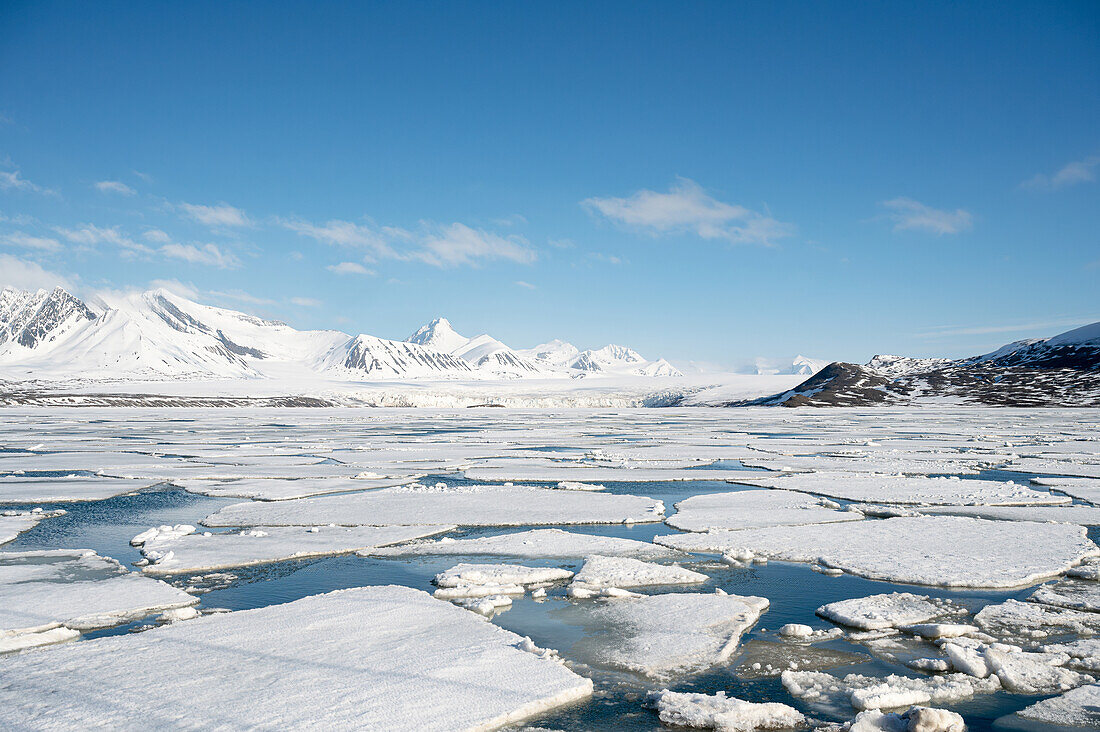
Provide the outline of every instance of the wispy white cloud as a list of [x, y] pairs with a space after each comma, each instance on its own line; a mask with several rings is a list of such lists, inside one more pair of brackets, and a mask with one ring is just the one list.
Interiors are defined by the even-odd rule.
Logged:
[[1087, 316], [1080, 316], [1021, 323], [969, 326], [941, 326], [927, 329], [916, 334], [917, 338], [928, 339], [943, 338], [955, 336], [963, 336], [997, 334], [1004, 333], [1024, 333], [1056, 328], [1071, 328], [1100, 320], [1100, 313]]
[[293, 304], [302, 307], [318, 307], [322, 305], [321, 301], [313, 298], [301, 297], [292, 297], [289, 301]]
[[654, 236], [673, 234], [692, 234], [706, 240], [724, 240], [733, 243], [749, 243], [769, 245], [777, 239], [794, 234], [794, 225], [781, 222], [764, 213], [757, 212], [743, 206], [722, 202], [710, 196], [694, 181], [680, 177], [667, 193], [643, 189], [627, 197], [593, 197], [582, 201], [581, 205], [593, 213], [630, 228]]
[[66, 276], [45, 269], [36, 262], [24, 260], [8, 254], [0, 253], [0, 287], [11, 287], [24, 290], [50, 289], [59, 286], [71, 291], [75, 289], [74, 282]]
[[13, 232], [0, 237], [0, 242], [8, 246], [43, 251], [56, 251], [61, 249], [61, 243], [56, 239], [48, 237], [35, 236], [21, 232]]
[[159, 250], [164, 257], [179, 259], [190, 263], [211, 266], [223, 269], [227, 269], [239, 267], [241, 262], [233, 253], [222, 249], [212, 243], [201, 245], [189, 245], [174, 243], [162, 245]]
[[968, 211], [961, 209], [950, 211], [936, 209], [906, 197], [898, 197], [881, 203], [888, 211], [887, 217], [894, 222], [894, 231], [909, 230], [926, 231], [939, 235], [959, 233], [972, 228], [972, 216]]
[[210, 297], [220, 299], [226, 299], [258, 306], [269, 306], [279, 304], [274, 300], [256, 296], [241, 290], [219, 291], [211, 290], [204, 294]]
[[142, 233], [142, 237], [148, 241], [155, 243], [162, 244], [171, 243], [171, 238], [167, 233], [162, 230], [153, 228], [155, 229], [149, 229]]
[[181, 212], [188, 218], [205, 225], [213, 227], [244, 227], [251, 226], [252, 222], [243, 211], [223, 202], [215, 205], [201, 205], [182, 202], [176, 205]]
[[105, 193], [114, 193], [129, 196], [133, 196], [136, 192], [133, 188], [120, 181], [115, 181], [105, 180], [96, 182], [93, 186], [99, 191]]
[[341, 275], [357, 274], [358, 275], [371, 275], [376, 274], [362, 265], [354, 262], [342, 262], [338, 264], [326, 266], [326, 269], [336, 274]]
[[1038, 174], [1020, 184], [1023, 188], [1035, 190], [1052, 190], [1095, 181], [1097, 168], [1100, 167], [1100, 155], [1092, 155], [1081, 160], [1069, 162], [1053, 174]]
[[164, 289], [190, 300], [197, 301], [202, 298], [202, 294], [201, 290], [191, 283], [184, 283], [175, 279], [154, 279], [149, 284], [149, 289]]
[[0, 190], [18, 190], [39, 193], [47, 195], [56, 195], [55, 191], [38, 185], [21, 177], [20, 171], [15, 170], [13, 171], [0, 171]]
[[533, 262], [537, 255], [524, 238], [519, 236], [504, 236], [460, 223], [440, 224], [425, 221], [415, 230], [335, 220], [319, 225], [300, 220], [280, 220], [281, 225], [302, 235], [333, 246], [365, 249], [368, 261], [387, 259], [424, 262], [437, 267], [451, 267], [463, 265], [476, 265], [485, 260], [506, 260], [525, 264]]
[[593, 252], [586, 255], [588, 259], [603, 262], [614, 265], [619, 265], [624, 263], [623, 259], [614, 255], [610, 255], [603, 253]]
[[517, 280], [514, 284], [522, 288], [526, 289], [533, 290], [537, 289], [537, 286], [528, 282], [521, 280]]

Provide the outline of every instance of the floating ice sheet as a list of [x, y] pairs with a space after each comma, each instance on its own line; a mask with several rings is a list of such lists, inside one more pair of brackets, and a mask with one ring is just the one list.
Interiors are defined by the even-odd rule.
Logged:
[[828, 524], [658, 536], [654, 542], [684, 551], [762, 555], [772, 559], [820, 564], [867, 578], [901, 583], [955, 587], [1014, 587], [1028, 585], [1061, 573], [1086, 557], [1098, 555], [1100, 551], [1087, 537], [1083, 526], [986, 520], [950, 516], [927, 516]]
[[698, 584], [709, 580], [707, 575], [696, 572], [674, 565], [665, 565], [642, 561], [627, 557], [617, 557], [593, 555], [586, 557], [584, 565], [574, 578], [571, 590], [576, 589], [598, 590], [604, 588], [627, 588], [668, 585]]
[[964, 614], [964, 610], [948, 600], [909, 593], [887, 593], [833, 602], [820, 607], [816, 611], [819, 616], [842, 625], [863, 630], [876, 630], [925, 623], [937, 619]]
[[731, 492], [694, 496], [676, 504], [677, 512], [666, 520], [667, 525], [686, 531], [700, 532], [715, 529], [737, 529], [861, 520], [863, 516], [856, 513], [839, 511], [822, 506], [820, 501], [798, 493], [774, 490], [745, 490]]
[[821, 710], [836, 714], [845, 714], [846, 710], [893, 709], [925, 704], [946, 704], [960, 701], [976, 694], [996, 691], [1001, 687], [996, 677], [980, 679], [961, 673], [915, 678], [893, 675], [882, 678], [853, 674], [840, 678], [824, 672], [810, 671], [787, 671], [782, 674], [783, 687], [792, 695]]
[[1002, 603], [988, 605], [980, 610], [974, 617], [975, 622], [985, 631], [1003, 638], [1041, 640], [1053, 635], [1071, 633], [1089, 636], [1100, 633], [1100, 614], [1067, 609], [1009, 599]]
[[1100, 478], [1045, 477], [1032, 479], [1032, 483], [1052, 489], [1095, 505], [1100, 505]]
[[18, 504], [88, 501], [101, 500], [133, 492], [154, 485], [155, 481], [77, 477], [23, 478], [7, 476], [0, 478], [0, 503]]
[[780, 730], [798, 728], [807, 724], [803, 714], [790, 706], [777, 702], [755, 703], [727, 696], [722, 691], [714, 695], [672, 692], [667, 689], [650, 693], [650, 700], [657, 710], [661, 722], [667, 725], [714, 730], [721, 732], [752, 732], [756, 730]]
[[[131, 636], [98, 639], [4, 659], [5, 682], [0, 688], [0, 702], [6, 724], [16, 728], [49, 727], [134, 729], [163, 728], [305, 728], [395, 730], [495, 729], [589, 696], [593, 685], [526, 640], [416, 589], [388, 586], [350, 589], [258, 609], [208, 616]], [[143, 670], [155, 670], [155, 686]]]
[[995, 520], [1073, 523], [1083, 526], [1100, 525], [1100, 507], [1085, 505], [1066, 505], [1064, 506], [975, 506], [937, 507], [921, 509], [922, 513], [930, 514], [968, 516]]
[[231, 533], [179, 533], [170, 530], [145, 539], [141, 549], [143, 556], [151, 562], [142, 569], [147, 574], [166, 575], [244, 566], [294, 559], [351, 553], [360, 550], [391, 545], [448, 531], [456, 527], [435, 525], [413, 526], [354, 527], [321, 526], [308, 529], [300, 527], [258, 527]]
[[660, 559], [665, 558], [684, 558], [683, 553], [650, 543], [629, 539], [571, 532], [558, 529], [537, 529], [495, 536], [466, 539], [443, 538], [437, 541], [410, 544], [362, 552], [368, 556], [442, 555], [492, 556], [526, 558], [579, 558], [594, 554]]
[[1063, 580], [1058, 582], [1038, 588], [1029, 599], [1034, 602], [1071, 609], [1100, 613], [1100, 581]]
[[514, 486], [425, 486], [415, 484], [360, 493], [265, 503], [250, 502], [227, 506], [203, 521], [207, 526], [302, 525], [401, 525], [447, 523], [470, 526], [495, 526], [557, 524], [589, 524], [661, 521], [664, 509], [660, 501], [639, 496], [552, 490]]
[[59, 514], [55, 512], [40, 511], [6, 511], [0, 512], [0, 545], [13, 541], [19, 534], [36, 526], [42, 520]]
[[1068, 476], [1100, 478], [1100, 462], [1080, 463], [1063, 460], [1057, 460], [1034, 458], [1024, 458], [1000, 467], [1004, 471], [1021, 473], [1033, 476]]
[[264, 501], [287, 500], [321, 495], [354, 492], [364, 490], [391, 487], [413, 483], [416, 475], [403, 478], [365, 478], [361, 479], [339, 478], [267, 479], [247, 479], [228, 481], [190, 479], [184, 480], [173, 480], [172, 483], [192, 493], [210, 496], [247, 498]]
[[[979, 472], [980, 465], [971, 460], [932, 459], [928, 460], [918, 460], [908, 456], [840, 457], [818, 456], [784, 456], [763, 454], [757, 458], [742, 458], [741, 463], [745, 466], [775, 471], [792, 472], [812, 471], [816, 472], [873, 473], [887, 475], [900, 473], [919, 475], [970, 474]], [[752, 474], [745, 474], [733, 478], [748, 477]]]
[[472, 480], [503, 481], [584, 482], [588, 483], [615, 482], [711, 481], [729, 479], [742, 474], [753, 474], [742, 471], [701, 468], [664, 468], [591, 466], [568, 463], [541, 465], [515, 461], [515, 465], [508, 463], [473, 467], [463, 471], [465, 477]]
[[1100, 684], [1090, 684], [1069, 691], [1059, 696], [1046, 699], [1029, 706], [1017, 713], [1022, 718], [1053, 725], [1076, 726], [1095, 729], [1100, 727]]

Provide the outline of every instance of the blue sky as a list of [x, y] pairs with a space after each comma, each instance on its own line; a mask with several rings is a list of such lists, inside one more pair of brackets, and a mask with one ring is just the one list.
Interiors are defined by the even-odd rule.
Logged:
[[862, 361], [877, 352], [965, 356], [1023, 337], [1052, 334], [1100, 317], [1100, 4], [1082, 3], [387, 3], [6, 3], [0, 6], [0, 283], [28, 286], [62, 282], [81, 292], [173, 281], [203, 301], [274, 316], [301, 328], [330, 327], [400, 339], [439, 314], [468, 335], [486, 331], [519, 348], [560, 336], [584, 348], [619, 341], [652, 356], [731, 367], [755, 356], [807, 356]]

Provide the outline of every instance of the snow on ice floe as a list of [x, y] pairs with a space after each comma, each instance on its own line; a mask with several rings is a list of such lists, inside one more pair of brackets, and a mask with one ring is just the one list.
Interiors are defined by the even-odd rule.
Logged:
[[987, 605], [974, 615], [974, 620], [982, 630], [993, 635], [1016, 640], [1043, 640], [1052, 635], [1060, 635], [1066, 633], [1088, 636], [1100, 634], [1100, 613], [1087, 612], [1010, 599], [1002, 603]]
[[1001, 470], [1026, 474], [1033, 476], [1062, 476], [1100, 478], [1100, 462], [1095, 461], [1095, 454], [1092, 454], [1093, 462], [1081, 463], [1062, 460], [1056, 460], [1036, 458], [1024, 458], [1000, 467]]
[[1051, 584], [1039, 587], [1028, 599], [1034, 602], [1064, 608], [1100, 613], [1100, 582], [1094, 581], [1084, 581], [1067, 579]]
[[414, 484], [359, 493], [264, 503], [249, 502], [227, 506], [203, 520], [207, 526], [302, 525], [369, 525], [456, 524], [466, 526], [489, 526], [655, 522], [662, 520], [664, 507], [661, 501], [638, 496], [542, 489], [516, 486], [469, 485], [459, 486]]
[[1100, 684], [1090, 684], [1068, 691], [1060, 696], [1043, 700], [1027, 707], [1016, 714], [1021, 718], [1051, 725], [1074, 726], [1085, 728], [1100, 728]]
[[619, 557], [592, 555], [586, 558], [581, 570], [576, 575], [568, 589], [570, 597], [585, 598], [602, 594], [607, 590], [653, 586], [697, 584], [705, 582], [709, 579], [707, 575], [685, 569], [676, 565], [666, 565], [647, 562], [627, 557]]
[[162, 527], [144, 532], [131, 542], [140, 544], [142, 554], [149, 563], [141, 570], [147, 574], [163, 575], [195, 572], [305, 558], [345, 554], [376, 547], [380, 547], [426, 537], [452, 530], [455, 526], [423, 525], [405, 526], [357, 527], [319, 526], [308, 529], [301, 527], [276, 527], [260, 526], [231, 533], [196, 533], [193, 526]]
[[392, 487], [413, 483], [418, 476], [411, 476], [403, 478], [397, 477], [286, 479], [247, 479], [231, 481], [192, 479], [174, 480], [171, 483], [192, 493], [209, 496], [247, 498], [263, 501], [289, 500], [314, 496]]
[[505, 564], [482, 564], [462, 563], [436, 575], [433, 581], [438, 588], [434, 594], [435, 598], [452, 600], [462, 598], [486, 597], [496, 595], [522, 595], [533, 586], [542, 586], [569, 579], [575, 574], [565, 569], [550, 567], [529, 567]]
[[832, 471], [761, 477], [749, 476], [744, 483], [864, 503], [935, 505], [991, 505], [995, 506], [1016, 505], [1062, 504], [1070, 502], [1067, 497], [1050, 495], [1049, 491], [1041, 491], [1019, 484], [989, 480], [918, 476], [854, 474]]
[[155, 485], [155, 481], [81, 477], [76, 476], [39, 478], [27, 477], [6, 476], [0, 478], [0, 504], [17, 504], [92, 501], [106, 499], [140, 490]]
[[818, 608], [816, 612], [820, 616], [841, 625], [862, 630], [878, 630], [925, 623], [947, 617], [955, 617], [965, 614], [965, 610], [949, 600], [914, 594], [894, 592], [850, 599], [829, 603]]
[[62, 627], [77, 631], [112, 626], [138, 619], [159, 611], [191, 605], [197, 602], [196, 598], [163, 582], [128, 571], [113, 559], [97, 555], [93, 550], [59, 550], [0, 552], [0, 639], [39, 633]]
[[979, 693], [988, 693], [1000, 690], [1000, 684], [996, 677], [981, 679], [960, 673], [914, 678], [892, 675], [882, 678], [850, 673], [842, 678], [824, 672], [787, 670], [781, 674], [782, 683], [787, 692], [815, 708], [828, 713], [842, 715], [850, 710], [895, 709], [927, 704], [948, 704], [961, 701]]
[[994, 520], [1071, 523], [1086, 526], [1100, 525], [1100, 507], [1085, 505], [1065, 505], [1061, 506], [940, 506], [922, 509], [921, 513], [944, 515], [969, 516]]
[[605, 631], [591, 641], [595, 645], [587, 649], [594, 664], [662, 680], [699, 672], [726, 661], [735, 651], [743, 633], [751, 627], [768, 607], [768, 600], [761, 597], [728, 595], [719, 591], [713, 594], [675, 593], [614, 599], [595, 606], [587, 606], [590, 619]]
[[753, 732], [757, 730], [786, 730], [807, 727], [807, 720], [801, 712], [785, 704], [773, 702], [765, 703], [755, 703], [732, 697], [727, 697], [723, 691], [713, 695], [694, 693], [678, 693], [666, 689], [649, 693], [649, 701], [657, 711], [661, 722], [671, 726], [715, 730], [722, 732]]
[[44, 511], [40, 509], [29, 511], [0, 511], [0, 545], [13, 541], [21, 533], [35, 527], [41, 520], [63, 514], [63, 511]]
[[1031, 482], [1036, 485], [1043, 486], [1095, 505], [1100, 505], [1100, 478], [1045, 477], [1041, 478], [1033, 478]]
[[954, 587], [1021, 587], [1062, 573], [1085, 558], [1100, 554], [1100, 549], [1087, 538], [1085, 528], [1076, 525], [997, 521], [949, 516], [923, 516], [840, 523], [657, 536], [655, 543], [684, 551], [718, 553], [751, 558], [758, 555], [777, 560], [811, 563], [871, 579], [911, 584]]
[[878, 709], [870, 709], [860, 712], [853, 720], [843, 723], [826, 724], [815, 728], [819, 732], [965, 732], [966, 726], [963, 716], [949, 710], [919, 706], [913, 706], [904, 712], [883, 712]]
[[650, 543], [631, 539], [570, 532], [559, 529], [535, 529], [526, 531], [494, 536], [465, 539], [444, 538], [437, 541], [414, 543], [362, 552], [367, 556], [450, 555], [514, 557], [531, 559], [540, 558], [579, 558], [594, 554], [659, 559], [684, 557], [683, 553]]
[[[568, 669], [553, 655], [523, 638], [417, 590], [393, 585], [342, 590], [278, 605], [209, 616], [131, 636], [103, 638], [55, 648], [49, 653], [22, 654], [5, 660], [5, 681], [0, 693], [6, 723], [17, 728], [42, 726], [45, 712], [52, 727], [135, 729], [153, 727], [228, 728], [305, 728], [397, 730], [496, 729], [590, 696], [593, 684]], [[150, 687], [150, 677], [142, 669], [156, 669], [156, 687]]]
[[743, 458], [740, 462], [746, 467], [782, 472], [821, 472], [895, 474], [899, 473], [915, 475], [976, 474], [983, 465], [972, 460], [956, 459], [932, 459], [926, 460], [914, 459], [912, 454], [893, 457], [877, 456], [867, 457], [793, 456], [767, 455], [763, 453], [761, 457]]
[[513, 461], [495, 461], [491, 464], [474, 466], [463, 471], [464, 477], [471, 480], [496, 481], [577, 482], [589, 483], [616, 482], [712, 481], [729, 479], [745, 473], [744, 471], [702, 468], [688, 468], [584, 465], [575, 463], [559, 463], [537, 464], [517, 460]]
[[857, 513], [839, 511], [822, 505], [821, 501], [798, 493], [774, 490], [744, 490], [738, 491], [694, 496], [675, 504], [677, 512], [665, 520], [668, 525], [685, 531], [700, 532], [717, 529], [738, 529], [860, 520], [864, 517]]

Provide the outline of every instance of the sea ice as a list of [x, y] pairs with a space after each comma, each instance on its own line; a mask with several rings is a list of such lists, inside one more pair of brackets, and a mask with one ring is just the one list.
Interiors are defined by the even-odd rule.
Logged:
[[923, 623], [936, 619], [962, 614], [966, 611], [948, 600], [906, 593], [887, 593], [833, 602], [820, 607], [815, 611], [820, 616], [842, 625], [863, 630], [876, 630]]
[[192, 479], [184, 480], [173, 480], [172, 484], [183, 488], [189, 492], [209, 496], [247, 498], [263, 501], [276, 501], [391, 487], [413, 483], [417, 475], [403, 478], [380, 477], [376, 478], [248, 479], [228, 481]]
[[1033, 476], [1062, 476], [1100, 478], [1100, 463], [1078, 463], [1062, 460], [1057, 460], [1034, 458], [1024, 458], [1012, 462], [999, 468], [1004, 471], [1021, 473]]
[[628, 588], [650, 586], [696, 584], [707, 581], [709, 576], [674, 565], [662, 565], [626, 557], [591, 555], [586, 557], [583, 567], [576, 575], [569, 589], [574, 596], [584, 596], [585, 592], [596, 592], [610, 588]]
[[755, 623], [768, 606], [768, 600], [761, 597], [718, 594], [674, 593], [613, 600], [590, 608], [592, 619], [609, 630], [599, 636], [601, 644], [593, 650], [595, 663], [661, 680], [702, 671], [727, 660], [735, 651], [743, 633]]
[[1017, 713], [1020, 717], [1051, 725], [1076, 726], [1095, 729], [1100, 727], [1100, 684], [1090, 684], [1068, 691], [1060, 696], [1046, 699], [1029, 706]]
[[1100, 613], [1100, 582], [1072, 580], [1062, 580], [1055, 583], [1039, 587], [1028, 599], [1034, 602], [1065, 608]]
[[573, 576], [573, 572], [559, 568], [532, 567], [504, 564], [472, 564], [462, 563], [436, 575], [433, 581], [441, 589], [435, 590], [434, 597], [452, 600], [460, 598], [483, 597], [495, 595], [524, 594], [529, 586], [546, 584], [569, 579]]
[[1007, 639], [1044, 639], [1053, 634], [1070, 633], [1089, 636], [1100, 633], [1100, 613], [1090, 613], [1009, 599], [1002, 603], [989, 605], [981, 609], [974, 617], [975, 622], [986, 632]]
[[9, 637], [26, 633], [38, 633], [63, 626], [78, 631], [111, 626], [137, 619], [156, 612], [197, 603], [196, 598], [163, 582], [128, 571], [113, 559], [102, 557], [90, 550], [62, 550], [52, 550], [0, 553], [0, 637]]
[[661, 722], [667, 725], [714, 730], [721, 732], [753, 732], [759, 730], [786, 730], [804, 727], [807, 722], [803, 714], [790, 706], [779, 703], [755, 703], [727, 696], [722, 692], [712, 695], [693, 693], [678, 693], [665, 690], [651, 692], [649, 699], [657, 710]]
[[197, 572], [320, 556], [344, 554], [376, 547], [387, 546], [452, 530], [454, 526], [408, 526], [356, 527], [323, 526], [306, 529], [299, 527], [258, 527], [231, 533], [194, 533], [194, 527], [184, 527], [182, 532], [172, 527], [153, 536], [139, 535], [135, 540], [143, 538], [141, 552], [150, 563], [141, 570], [147, 574], [165, 575]]
[[69, 502], [101, 500], [137, 491], [155, 484], [155, 481], [67, 476], [65, 477], [33, 478], [7, 477], [0, 478], [0, 503], [16, 504]]
[[49, 511], [37, 510], [33, 511], [0, 511], [0, 545], [10, 542], [17, 538], [19, 534], [34, 527], [41, 521], [64, 513]]
[[668, 525], [685, 531], [700, 532], [716, 529], [736, 529], [861, 520], [863, 516], [850, 512], [842, 512], [821, 506], [822, 502], [799, 493], [774, 490], [745, 490], [739, 491], [694, 496], [674, 504], [678, 512], [666, 519]]
[[1094, 505], [1100, 505], [1100, 478], [1045, 477], [1032, 479], [1032, 483], [1053, 489], [1073, 497], [1090, 503]]
[[[5, 683], [0, 686], [0, 702], [6, 724], [18, 729], [31, 727], [141, 729], [156, 728], [300, 728], [398, 730], [496, 729], [590, 696], [593, 685], [527, 640], [419, 591], [397, 585], [348, 589], [262, 608], [209, 616], [165, 626], [134, 636], [103, 638], [54, 648], [48, 653], [21, 654], [5, 660]], [[143, 672], [156, 669], [156, 684]]]
[[860, 713], [850, 722], [822, 726], [817, 728], [818, 732], [965, 732], [966, 726], [962, 716], [948, 710], [918, 706], [912, 706], [904, 713], [884, 712], [878, 709], [869, 709]]
[[362, 552], [367, 556], [443, 555], [492, 556], [526, 558], [579, 558], [594, 554], [660, 559], [665, 558], [684, 558], [683, 553], [650, 543], [629, 539], [571, 532], [558, 529], [536, 529], [495, 536], [460, 539], [444, 538], [437, 541], [412, 543], [405, 545]]
[[1100, 554], [1100, 549], [1087, 538], [1085, 528], [1073, 525], [999, 521], [943, 516], [924, 516], [825, 524], [658, 536], [653, 541], [682, 551], [763, 555], [771, 559], [819, 564], [867, 578], [901, 583], [957, 587], [1022, 587], [1061, 573], [1084, 558]]
[[915, 678], [893, 675], [882, 678], [851, 674], [841, 678], [819, 671], [785, 671], [782, 675], [783, 687], [793, 696], [830, 713], [843, 714], [846, 706], [860, 710], [904, 707], [929, 703], [947, 704], [971, 697], [976, 693], [995, 691], [1001, 687], [996, 677], [979, 679], [960, 673]]
[[1013, 693], [1030, 695], [1058, 693], [1093, 681], [1093, 677], [1062, 667], [1058, 662], [1065, 663], [1069, 659], [1063, 654], [1032, 653], [1021, 651], [1002, 651], [988, 646], [983, 652], [987, 664], [991, 672], [997, 676], [1003, 688]]
[[[763, 455], [758, 458], [744, 458], [740, 461], [744, 466], [782, 472], [799, 472], [872, 473], [886, 476], [901, 473], [915, 475], [971, 474], [978, 473], [980, 465], [972, 460], [957, 459], [917, 460], [911, 456], [833, 457], [820, 455], [802, 456]], [[735, 479], [752, 478], [751, 473], [731, 477]]]
[[514, 486], [469, 485], [463, 486], [427, 486], [413, 484], [358, 493], [274, 502], [249, 502], [227, 506], [202, 521], [209, 526], [361, 525], [369, 526], [426, 524], [434, 523], [473, 526], [501, 526], [553, 524], [589, 524], [661, 521], [664, 511], [662, 502], [640, 496], [552, 490]]
[[779, 676], [783, 671], [791, 669], [806, 670], [817, 670], [856, 665], [870, 659], [866, 654], [838, 650], [830, 648], [789, 642], [775, 643], [756, 639], [745, 643], [737, 659], [734, 675], [743, 679], [753, 679]]
[[995, 520], [1072, 523], [1084, 526], [1100, 525], [1100, 507], [1088, 505], [1065, 505], [1063, 506], [975, 506], [937, 507], [922, 509], [922, 513], [944, 515], [968, 516]]

